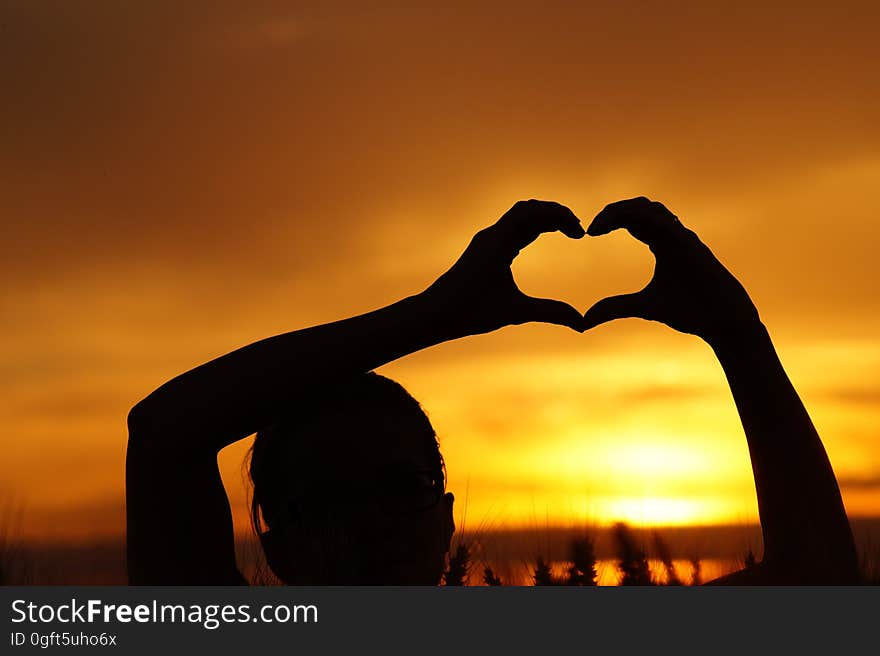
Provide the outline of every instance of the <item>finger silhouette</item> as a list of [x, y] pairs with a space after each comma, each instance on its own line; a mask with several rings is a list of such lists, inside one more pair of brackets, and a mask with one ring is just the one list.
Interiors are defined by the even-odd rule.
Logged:
[[496, 235], [506, 257], [511, 261], [525, 247], [535, 241], [541, 233], [558, 231], [573, 239], [581, 239], [586, 233], [579, 220], [569, 208], [556, 202], [548, 201], [530, 200], [517, 202], [512, 208], [501, 217], [491, 229]]
[[523, 295], [521, 303], [521, 310], [524, 321], [534, 321], [566, 326], [578, 332], [584, 332], [584, 318], [578, 310], [564, 302], [552, 299], [537, 298]]
[[650, 319], [649, 296], [643, 291], [614, 296], [603, 299], [594, 304], [585, 314], [583, 320], [583, 329], [588, 330], [602, 324], [616, 319], [627, 318], [637, 318]]
[[626, 229], [632, 236], [648, 245], [651, 249], [679, 238], [685, 234], [685, 230], [675, 215], [659, 202], [654, 202], [642, 196], [609, 204], [595, 217], [588, 228], [587, 233], [593, 236], [603, 235], [621, 228]]

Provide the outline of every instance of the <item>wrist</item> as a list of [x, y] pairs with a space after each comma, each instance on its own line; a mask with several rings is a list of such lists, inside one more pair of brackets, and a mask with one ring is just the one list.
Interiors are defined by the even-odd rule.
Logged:
[[448, 306], [437, 302], [437, 299], [427, 290], [401, 300], [400, 304], [409, 326], [427, 342], [434, 344], [459, 338], [471, 334], [465, 327], [463, 321], [455, 319], [455, 314], [450, 312]]
[[755, 319], [739, 322], [731, 322], [724, 325], [722, 329], [713, 332], [711, 336], [705, 340], [713, 350], [718, 358], [723, 361], [728, 359], [762, 351], [769, 345], [772, 349], [772, 344], [769, 333], [764, 325], [759, 319]]

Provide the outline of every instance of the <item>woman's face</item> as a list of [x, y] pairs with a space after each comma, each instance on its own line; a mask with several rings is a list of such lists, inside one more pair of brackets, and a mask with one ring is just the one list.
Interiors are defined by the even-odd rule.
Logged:
[[440, 581], [454, 528], [453, 515], [453, 495], [444, 491], [433, 437], [417, 432], [411, 422], [386, 420], [368, 426], [358, 421], [360, 433], [342, 416], [317, 430], [309, 431], [308, 443], [299, 444], [293, 477], [297, 481], [294, 496], [302, 500], [298, 507], [302, 526], [308, 527], [309, 538], [300, 529], [287, 532], [287, 558], [303, 560], [301, 545], [295, 542], [307, 539], [321, 543], [322, 556], [330, 561], [328, 567], [341, 574], [340, 583], [375, 585], [436, 585]]

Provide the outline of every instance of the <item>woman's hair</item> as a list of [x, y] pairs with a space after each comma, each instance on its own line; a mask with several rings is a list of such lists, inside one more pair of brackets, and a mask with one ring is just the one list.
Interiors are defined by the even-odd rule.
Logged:
[[[306, 566], [324, 572], [319, 575], [313, 570], [307, 578], [313, 582], [329, 582], [312, 579], [330, 576], [327, 570], [352, 560], [350, 553], [338, 554], [340, 558], [327, 557], [328, 549], [351, 551], [370, 545], [351, 545], [344, 526], [337, 521], [318, 529], [310, 525], [311, 509], [302, 505], [321, 505], [308, 493], [311, 486], [333, 480], [334, 472], [321, 471], [315, 464], [317, 449], [329, 450], [341, 464], [348, 455], [357, 460], [357, 449], [346, 448], [354, 442], [366, 440], [368, 449], [376, 437], [385, 434], [412, 436], [416, 449], [424, 449], [423, 461], [439, 485], [441, 493], [445, 488], [445, 467], [433, 427], [419, 403], [397, 382], [372, 372], [368, 372], [322, 385], [303, 398], [298, 398], [290, 410], [280, 415], [273, 424], [258, 432], [249, 453], [249, 477], [252, 483], [251, 518], [254, 529], [259, 534], [266, 530], [274, 532], [297, 530], [300, 543], [315, 542], [311, 554], [300, 554], [298, 558], [313, 561]], [[270, 562], [270, 566], [284, 581], [291, 577], [280, 574], [277, 566]], [[324, 564], [320, 568], [315, 559], [320, 559]]]

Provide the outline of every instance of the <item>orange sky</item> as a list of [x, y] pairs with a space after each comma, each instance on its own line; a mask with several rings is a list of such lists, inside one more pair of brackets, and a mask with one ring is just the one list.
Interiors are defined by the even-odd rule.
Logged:
[[[663, 201], [705, 239], [748, 288], [827, 446], [851, 515], [880, 514], [880, 296], [876, 292], [880, 204], [880, 93], [876, 3], [844, 3], [821, 9], [738, 4], [724, 9], [677, 3], [618, 2], [601, 9], [512, 6], [509, 2], [435, 10], [358, 8], [360, 3], [211, 3], [210, 9], [172, 3], [55, 3], [20, 0], [0, 7], [0, 205], [4, 234], [0, 255], [0, 412], [4, 425], [0, 497], [23, 511], [18, 532], [29, 537], [107, 535], [122, 532], [125, 417], [130, 406], [170, 376], [261, 337], [363, 312], [419, 291], [450, 265], [476, 230], [492, 222], [517, 199], [535, 197], [563, 201], [587, 222], [606, 202], [641, 194]], [[720, 369], [705, 344], [659, 326], [628, 319], [579, 335], [551, 326], [525, 326], [438, 347], [384, 367], [424, 404], [440, 436], [452, 490], [468, 508], [468, 525], [504, 526], [623, 519], [642, 524], [753, 521], [756, 507], [745, 441]], [[624, 234], [574, 242], [548, 235], [518, 259], [514, 271], [525, 292], [564, 299], [584, 309], [604, 295], [638, 289], [651, 276], [650, 252]], [[241, 443], [220, 456], [239, 530], [246, 530]]]

